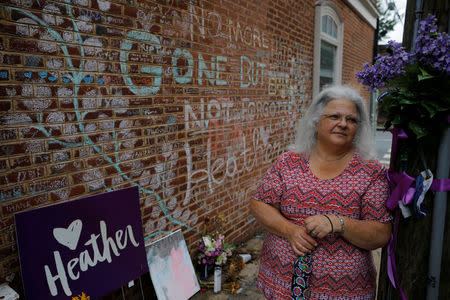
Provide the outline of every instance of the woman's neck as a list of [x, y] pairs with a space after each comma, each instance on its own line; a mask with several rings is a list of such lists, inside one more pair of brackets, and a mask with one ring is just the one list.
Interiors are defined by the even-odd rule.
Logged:
[[313, 150], [314, 153], [317, 158], [322, 161], [327, 162], [337, 162], [342, 160], [346, 158], [355, 151], [354, 150], [353, 148], [339, 149], [320, 147], [318, 144]]

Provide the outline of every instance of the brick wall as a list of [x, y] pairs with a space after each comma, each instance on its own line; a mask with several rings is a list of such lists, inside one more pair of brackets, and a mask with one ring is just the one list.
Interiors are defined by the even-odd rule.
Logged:
[[[156, 238], [164, 232], [182, 228], [189, 247], [200, 237], [205, 220], [222, 213], [226, 216], [225, 235], [230, 242], [237, 243], [246, 239], [259, 228], [248, 210], [247, 202], [265, 170], [293, 139], [293, 126], [311, 99], [314, 23], [314, 1], [241, 1], [125, 0], [120, 1], [86, 0], [49, 1], [43, 0], [6, 0], [0, 4], [0, 215], [0, 277], [20, 272], [14, 236], [13, 216], [16, 212], [134, 185], [139, 186], [145, 236]], [[344, 17], [345, 29], [343, 67], [343, 82], [356, 84], [353, 74], [372, 56], [373, 29], [341, 1], [335, 1]]]

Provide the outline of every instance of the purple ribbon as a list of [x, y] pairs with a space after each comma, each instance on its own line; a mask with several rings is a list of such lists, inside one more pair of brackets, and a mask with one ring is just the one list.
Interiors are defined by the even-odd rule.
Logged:
[[399, 174], [389, 169], [387, 173], [387, 178], [391, 187], [396, 185], [394, 189], [387, 200], [386, 205], [389, 209], [393, 211], [398, 206], [398, 202], [401, 201], [405, 206], [410, 204], [413, 200], [415, 191], [415, 179], [407, 174], [406, 172]]
[[431, 190], [439, 192], [450, 191], [450, 179], [434, 179], [430, 187]]
[[[406, 206], [413, 202], [415, 191], [415, 178], [411, 177], [405, 171], [400, 174], [395, 172], [390, 169], [386, 172], [387, 178], [392, 191], [386, 203], [386, 206], [393, 211], [398, 207], [400, 201]], [[394, 287], [397, 288], [403, 300], [407, 299], [402, 290], [399, 284], [395, 256], [395, 251], [394, 251], [397, 238], [400, 213], [397, 210], [397, 216], [393, 234], [392, 234], [387, 248], [388, 256], [387, 270], [389, 279]], [[450, 191], [450, 179], [434, 179], [430, 189], [434, 191]], [[395, 186], [393, 190], [392, 189]]]
[[[398, 144], [397, 146], [398, 139], [407, 139], [408, 137], [404, 130], [398, 126], [394, 126], [394, 128], [390, 130], [392, 134], [391, 156], [391, 160], [389, 169], [386, 173], [388, 181], [392, 191], [386, 203], [386, 206], [393, 211], [398, 207], [400, 200], [405, 206], [414, 201], [415, 187], [415, 179], [404, 172], [401, 174], [394, 172], [395, 157], [396, 159]], [[387, 247], [387, 268], [388, 276], [393, 286], [398, 289], [402, 300], [408, 300], [400, 286], [399, 282], [395, 256], [395, 248], [399, 227], [400, 211], [397, 209], [396, 214], [394, 230], [391, 235], [389, 243]], [[450, 179], [434, 179], [430, 187], [430, 190], [439, 192], [450, 191]], [[447, 120], [450, 124], [450, 116], [448, 116]]]
[[387, 268], [388, 276], [394, 288], [398, 289], [402, 300], [407, 300], [406, 296], [400, 286], [398, 278], [398, 274], [396, 266], [395, 253], [395, 246], [397, 238], [399, 226], [400, 211], [398, 209], [396, 212], [396, 223], [394, 228], [394, 232], [391, 235], [389, 243], [387, 249]]
[[394, 168], [394, 164], [397, 153], [398, 144], [397, 146], [398, 139], [407, 139], [408, 137], [404, 130], [401, 128], [397, 126], [394, 126], [390, 131], [392, 134], [391, 156], [391, 160], [389, 169], [393, 170]]

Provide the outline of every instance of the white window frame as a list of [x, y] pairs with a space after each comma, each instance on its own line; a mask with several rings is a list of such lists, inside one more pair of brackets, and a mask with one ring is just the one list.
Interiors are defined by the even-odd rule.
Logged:
[[[344, 29], [343, 19], [338, 8], [334, 3], [327, 1], [318, 1], [315, 6], [315, 18], [314, 41], [313, 77], [313, 98], [320, 92], [320, 62], [321, 42], [324, 41], [336, 47], [336, 53], [334, 71], [334, 84], [341, 84], [342, 76], [343, 39]], [[325, 33], [322, 33], [322, 16], [329, 15], [335, 22], [337, 26], [337, 39], [332, 37]]]

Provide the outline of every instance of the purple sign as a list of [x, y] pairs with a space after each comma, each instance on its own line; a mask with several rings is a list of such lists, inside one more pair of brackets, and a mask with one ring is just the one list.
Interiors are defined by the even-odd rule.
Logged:
[[121, 286], [147, 272], [148, 268], [143, 237], [138, 188], [133, 187], [45, 207], [16, 214], [15, 221], [22, 277], [26, 299], [70, 299], [84, 294], [92, 299], [96, 299]]

